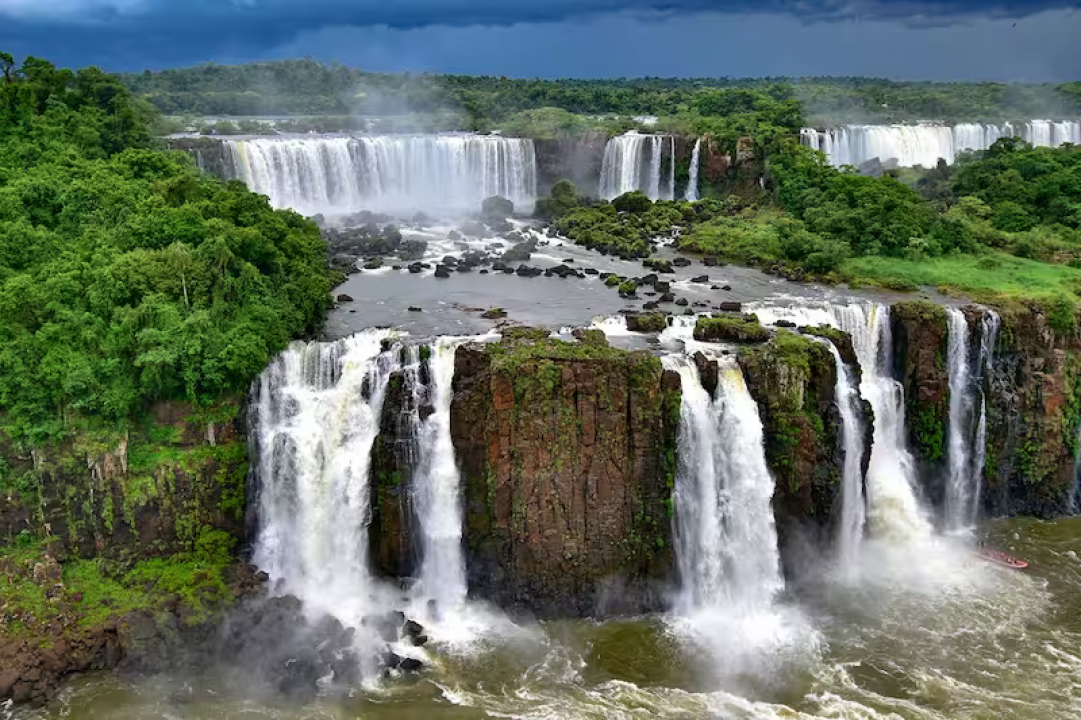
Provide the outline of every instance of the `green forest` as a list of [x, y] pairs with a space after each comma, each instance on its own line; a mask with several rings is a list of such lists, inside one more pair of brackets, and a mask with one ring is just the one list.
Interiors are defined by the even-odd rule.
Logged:
[[199, 404], [244, 391], [274, 353], [319, 325], [330, 302], [324, 244], [315, 225], [294, 213], [275, 210], [238, 182], [224, 182], [200, 172], [184, 154], [158, 149], [151, 133], [154, 110], [114, 77], [93, 68], [72, 72], [31, 57], [17, 67], [10, 55], [0, 54], [0, 291], [0, 424], [8, 438], [33, 444], [60, 437], [91, 422], [118, 429], [158, 399], [185, 399]]
[[[663, 113], [661, 128], [709, 138], [733, 155], [747, 153], [765, 186], [736, 177], [698, 203], [656, 202], [634, 193], [608, 204], [586, 198], [565, 181], [537, 205], [537, 215], [579, 243], [630, 256], [648, 256], [650, 234], [673, 225], [684, 226], [681, 248], [798, 277], [911, 289], [929, 285], [965, 291], [980, 299], [1041, 298], [1052, 303], [1071, 324], [1081, 273], [1081, 148], [1034, 149], [1015, 139], [1003, 139], [986, 153], [965, 155], [954, 166], [894, 171], [878, 179], [832, 168], [822, 155], [798, 143], [798, 128], [807, 121], [801, 95], [810, 87], [831, 87], [838, 97], [939, 99], [969, 112], [1009, 98], [1019, 113], [1040, 94], [1071, 103], [1071, 88], [911, 85], [852, 80], [777, 82], [670, 80], [546, 82], [482, 78], [376, 76], [302, 61], [230, 68], [215, 66], [119, 78], [89, 68], [72, 73], [31, 57], [20, 66], [3, 54], [0, 93], [0, 412], [6, 434], [33, 442], [59, 437], [89, 419], [118, 428], [161, 398], [204, 403], [244, 391], [275, 351], [318, 328], [330, 302], [324, 245], [316, 225], [292, 212], [272, 210], [264, 198], [200, 172], [184, 154], [159, 149], [153, 131], [159, 112], [224, 109], [167, 103], [234, 94], [294, 103], [288, 110], [342, 110], [342, 89], [369, 82], [357, 98], [399, 102], [430, 110], [445, 107], [448, 97], [478, 118], [500, 119], [523, 134], [572, 135], [586, 129], [585, 113]], [[276, 95], [257, 93], [273, 79]]]
[[701, 95], [717, 90], [745, 90], [770, 93], [782, 86], [802, 103], [808, 125], [827, 125], [845, 122], [976, 121], [1026, 120], [1036, 117], [1073, 117], [1081, 114], [1081, 83], [1041, 84], [903, 82], [869, 78], [654, 78], [599, 80], [568, 79], [550, 80], [481, 76], [381, 74], [305, 59], [230, 66], [214, 64], [121, 76], [135, 95], [150, 102], [160, 113], [173, 116], [340, 116], [339, 124], [346, 123], [349, 116], [424, 115], [440, 129], [488, 130], [514, 122], [517, 114], [542, 108], [556, 108], [578, 116], [677, 116], [695, 111], [702, 103]]

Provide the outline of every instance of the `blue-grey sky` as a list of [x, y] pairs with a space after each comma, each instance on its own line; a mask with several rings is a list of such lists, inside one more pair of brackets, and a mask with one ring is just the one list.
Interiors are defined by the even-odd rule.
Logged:
[[1047, 81], [1081, 79], [1081, 1], [1029, 0], [63, 0], [0, 0], [0, 48], [19, 56], [34, 54], [68, 66], [95, 64], [115, 71], [187, 65], [208, 61], [231, 62], [308, 56], [378, 71], [423, 71], [537, 77], [863, 75], [905, 79]]

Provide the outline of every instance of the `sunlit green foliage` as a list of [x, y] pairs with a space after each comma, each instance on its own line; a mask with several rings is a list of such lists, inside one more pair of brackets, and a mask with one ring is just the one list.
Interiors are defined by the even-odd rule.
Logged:
[[329, 279], [324, 268], [324, 245], [315, 226], [294, 213], [271, 210], [265, 198], [248, 192], [239, 182], [225, 183], [200, 172], [184, 155], [151, 150], [150, 112], [115, 79], [92, 69], [73, 73], [30, 58], [16, 70], [9, 56], [0, 56], [0, 67], [7, 80], [0, 84], [0, 414], [8, 431], [35, 441], [58, 436], [80, 416], [111, 424], [121, 424], [157, 398], [185, 398], [198, 402], [245, 389], [273, 352], [319, 323], [329, 303]]

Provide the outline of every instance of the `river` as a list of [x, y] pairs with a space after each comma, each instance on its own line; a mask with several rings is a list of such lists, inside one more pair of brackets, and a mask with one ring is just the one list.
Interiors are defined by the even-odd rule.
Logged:
[[[778, 638], [768, 622], [718, 637], [702, 637], [709, 627], [688, 628], [683, 622], [662, 616], [602, 622], [572, 621], [516, 626], [493, 615], [487, 629], [469, 642], [433, 647], [433, 666], [416, 680], [397, 680], [296, 707], [249, 696], [228, 672], [136, 678], [107, 673], [76, 679], [48, 709], [6, 709], [4, 720], [176, 719], [195, 720], [398, 718], [840, 718], [1061, 719], [1081, 717], [1081, 581], [1081, 517], [1049, 522], [1021, 519], [991, 522], [980, 529], [992, 545], [1008, 548], [1031, 563], [1026, 571], [1011, 571], [972, 559], [959, 544], [938, 537], [925, 547], [901, 549], [865, 542], [856, 566], [839, 570], [820, 563], [791, 586], [778, 606], [798, 614], [808, 631]], [[717, 657], [743, 658], [738, 672]], [[699, 651], [705, 639], [721, 656]]]

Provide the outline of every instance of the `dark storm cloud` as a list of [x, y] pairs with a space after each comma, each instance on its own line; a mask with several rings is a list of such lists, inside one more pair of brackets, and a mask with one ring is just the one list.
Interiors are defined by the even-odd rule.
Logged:
[[1048, 9], [1073, 7], [1081, 3], [1055, 0], [805, 0], [15, 0], [0, 0], [0, 45], [21, 54], [33, 53], [75, 64], [97, 62], [110, 67], [130, 67], [135, 63], [159, 65], [208, 59], [257, 57], [306, 33], [334, 27], [411, 29], [432, 27], [497, 26], [562, 22], [612, 13], [644, 13], [664, 17], [703, 12], [732, 14], [781, 15], [811, 22], [888, 19], [915, 24], [945, 24], [973, 17], [1022, 17]]

